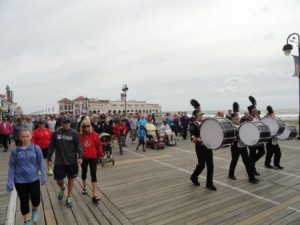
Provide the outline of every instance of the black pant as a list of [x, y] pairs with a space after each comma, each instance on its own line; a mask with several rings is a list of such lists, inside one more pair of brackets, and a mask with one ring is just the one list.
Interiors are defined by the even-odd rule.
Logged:
[[213, 175], [214, 167], [213, 158], [213, 154], [212, 150], [208, 149], [203, 145], [199, 143], [195, 144], [195, 149], [198, 160], [198, 163], [191, 177], [196, 178], [199, 176], [205, 167], [206, 164], [207, 169], [207, 173], [206, 186], [214, 185], [213, 184]]
[[251, 167], [254, 171], [255, 169], [255, 164], [265, 153], [264, 145], [262, 143], [261, 145], [251, 146], [249, 146], [249, 154]]
[[40, 183], [38, 179], [37, 181], [36, 181], [29, 183], [15, 183], [15, 187], [19, 197], [20, 201], [20, 206], [22, 215], [24, 215], [28, 214], [30, 210], [29, 207], [29, 197], [30, 199], [33, 207], [38, 207], [40, 203]]
[[184, 139], [188, 138], [187, 137], [187, 132], [188, 126], [183, 126], [182, 131], [183, 140]]
[[4, 149], [8, 149], [8, 144], [10, 136], [9, 134], [2, 134], [1, 137]]
[[232, 158], [229, 169], [229, 174], [230, 176], [234, 176], [234, 172], [240, 155], [241, 155], [243, 163], [244, 163], [248, 176], [250, 180], [254, 179], [253, 170], [252, 171], [250, 164], [251, 166], [250, 159], [248, 153], [247, 147], [244, 147], [240, 148], [237, 146], [237, 142], [233, 142], [235, 143], [231, 146], [231, 152]]
[[96, 159], [83, 159], [83, 161], [81, 165], [82, 169], [82, 177], [81, 175], [82, 180], [86, 180], [87, 176], [88, 164], [90, 168], [91, 180], [93, 182], [97, 182], [97, 175], [96, 177], [97, 166], [98, 160]]
[[281, 151], [279, 146], [278, 144], [274, 145], [272, 144], [272, 140], [270, 139], [267, 144], [266, 147], [266, 154], [265, 165], [270, 165], [271, 161], [271, 160], [274, 154], [274, 166], [279, 166], [280, 164], [281, 155]]

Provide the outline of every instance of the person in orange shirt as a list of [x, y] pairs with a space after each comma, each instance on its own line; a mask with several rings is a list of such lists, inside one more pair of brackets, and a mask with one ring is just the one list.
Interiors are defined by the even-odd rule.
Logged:
[[43, 157], [48, 168], [47, 169], [47, 174], [49, 175], [53, 175], [53, 169], [49, 166], [47, 158], [48, 152], [48, 148], [50, 144], [52, 134], [51, 130], [45, 127], [45, 120], [41, 119], [40, 119], [38, 123], [38, 128], [33, 131], [32, 136], [32, 143], [40, 146], [41, 150], [42, 148]]

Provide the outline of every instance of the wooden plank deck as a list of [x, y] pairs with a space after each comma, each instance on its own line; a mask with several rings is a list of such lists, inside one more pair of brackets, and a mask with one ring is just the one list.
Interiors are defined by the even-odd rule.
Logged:
[[[207, 224], [211, 225], [220, 224], [300, 224], [300, 140], [286, 141], [280, 142], [282, 153], [282, 164], [285, 170], [270, 169], [264, 168], [264, 157], [257, 163], [257, 169], [262, 175], [258, 178], [262, 181], [256, 185], [249, 183], [244, 166], [240, 158], [236, 171], [237, 181], [227, 179], [231, 154], [229, 149], [214, 151], [214, 162], [215, 166], [214, 181], [218, 189], [216, 192], [210, 191], [205, 188], [206, 169], [200, 178], [201, 187], [193, 186], [189, 178], [197, 162], [193, 144], [188, 140], [179, 140], [176, 147], [167, 147], [163, 150], [153, 150], [147, 149], [148, 152], [136, 151], [135, 146], [128, 141], [128, 147], [124, 149], [124, 155], [119, 155], [117, 150], [114, 151], [115, 165], [107, 164], [98, 166], [98, 188], [100, 192], [101, 201], [96, 206], [91, 200], [91, 188], [89, 184], [88, 195], [81, 195], [81, 180], [79, 176], [75, 182], [75, 187], [73, 191], [74, 205], [71, 209], [67, 208], [64, 201], [59, 202], [57, 198], [58, 188], [53, 177], [49, 177], [47, 184], [42, 187], [42, 202], [40, 206], [41, 217], [37, 224], [52, 225], [85, 224], [91, 225], [98, 224], [135, 224], [139, 225], [146, 224]], [[6, 207], [9, 197], [5, 192], [8, 154], [0, 152], [1, 161], [0, 194], [1, 224], [5, 223]], [[18, 201], [15, 216], [15, 225], [23, 224]]]

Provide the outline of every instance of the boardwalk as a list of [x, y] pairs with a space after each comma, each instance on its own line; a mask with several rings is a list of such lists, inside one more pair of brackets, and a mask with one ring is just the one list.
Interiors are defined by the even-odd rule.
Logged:
[[[97, 206], [91, 202], [91, 190], [89, 185], [89, 196], [81, 194], [80, 177], [75, 182], [74, 196], [75, 203], [72, 209], [66, 208], [64, 201], [59, 202], [56, 197], [58, 189], [52, 177], [42, 189], [42, 203], [40, 207], [41, 217], [37, 224], [57, 225], [78, 224], [134, 224], [138, 225], [145, 224], [239, 224], [300, 224], [300, 151], [299, 140], [280, 142], [283, 154], [282, 163], [284, 170], [267, 169], [263, 167], [264, 158], [258, 162], [258, 170], [261, 174], [261, 182], [255, 185], [248, 182], [245, 169], [240, 159], [236, 171], [237, 181], [227, 179], [230, 156], [230, 149], [225, 149], [214, 151], [215, 172], [214, 176], [215, 184], [218, 188], [217, 192], [210, 191], [205, 188], [205, 170], [200, 179], [201, 187], [193, 186], [188, 179], [197, 161], [192, 143], [187, 140], [179, 140], [177, 147], [167, 147], [163, 150], [153, 150], [147, 149], [147, 152], [135, 151], [135, 146], [128, 141], [128, 145], [122, 157], [114, 150], [116, 165], [105, 164], [103, 168], [100, 164], [98, 168], [99, 189], [101, 193], [101, 201]], [[7, 203], [9, 198], [5, 191], [5, 185], [7, 169], [7, 153], [1, 152], [0, 204], [1, 210], [1, 225], [5, 220]], [[23, 224], [18, 201], [14, 220], [16, 225]]]

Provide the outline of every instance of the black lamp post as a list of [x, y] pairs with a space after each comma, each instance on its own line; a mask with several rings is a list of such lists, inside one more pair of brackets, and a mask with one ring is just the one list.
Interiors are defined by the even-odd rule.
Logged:
[[296, 138], [300, 139], [300, 64], [299, 60], [300, 58], [300, 37], [298, 33], [291, 33], [287, 38], [287, 44], [283, 46], [283, 50], [286, 56], [288, 56], [290, 55], [293, 48], [293, 46], [288, 42], [295, 42], [298, 49], [298, 57], [295, 57], [294, 55], [295, 63], [295, 76], [298, 76], [299, 84], [299, 109], [298, 126], [298, 137]]
[[125, 107], [125, 116], [127, 112], [126, 109], [127, 111], [126, 106], [126, 93], [128, 90], [127, 84], [124, 84], [122, 90], [124, 93]]
[[87, 114], [88, 108], [88, 98], [86, 96], [85, 101], [86, 112]]

